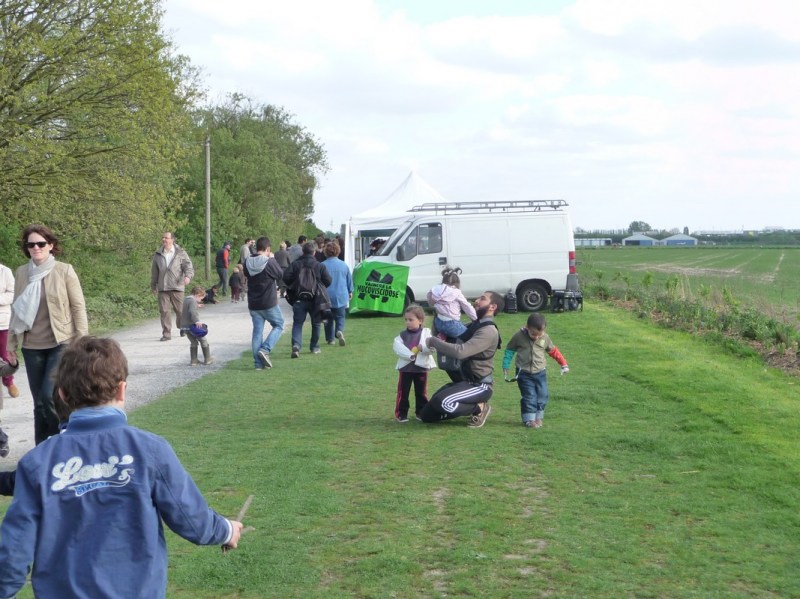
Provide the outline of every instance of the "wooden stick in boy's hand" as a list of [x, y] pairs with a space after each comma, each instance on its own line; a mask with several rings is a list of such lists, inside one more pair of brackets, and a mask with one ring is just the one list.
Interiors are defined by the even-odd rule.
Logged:
[[242, 521], [250, 506], [254, 497], [253, 495], [249, 495], [245, 501], [235, 521], [231, 521], [234, 527], [234, 533], [233, 538], [230, 543], [223, 544], [221, 548], [224, 554], [231, 549], [236, 548], [239, 536], [246, 530], [252, 530], [252, 526], [245, 529], [242, 528]]

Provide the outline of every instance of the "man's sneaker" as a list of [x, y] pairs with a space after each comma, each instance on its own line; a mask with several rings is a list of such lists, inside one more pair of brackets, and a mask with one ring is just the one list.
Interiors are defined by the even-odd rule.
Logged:
[[271, 368], [272, 366], [271, 360], [268, 352], [264, 350], [259, 350], [257, 353], [259, 358], [263, 364], [267, 368]]
[[299, 358], [300, 356], [300, 347], [293, 345], [292, 347], [291, 354], [291, 358]]
[[10, 397], [15, 398], [19, 396], [19, 392], [18, 387], [14, 384], [12, 382], [12, 384], [8, 386], [8, 392], [10, 396]]
[[338, 339], [340, 347], [341, 346], [345, 346], [346, 344], [345, 338], [342, 331], [338, 331], [337, 333], [336, 331], [336, 338]]
[[423, 421], [419, 414], [415, 415], [415, 419], [418, 421], [423, 422]]
[[172, 337], [162, 336], [160, 339], [161, 342], [168, 341], [170, 341]]
[[335, 340], [329, 340], [325, 342], [328, 344], [326, 345], [333, 345], [335, 344]]
[[408, 423], [409, 421], [408, 417], [406, 416], [398, 416], [394, 419], [399, 423]]
[[477, 404], [481, 408], [481, 412], [478, 414], [473, 414], [467, 426], [474, 428], [480, 428], [485, 424], [486, 420], [491, 412], [491, 406], [486, 402], [482, 402]]
[[321, 349], [318, 347], [316, 347], [311, 349], [311, 353], [314, 354], [319, 354], [321, 353]]

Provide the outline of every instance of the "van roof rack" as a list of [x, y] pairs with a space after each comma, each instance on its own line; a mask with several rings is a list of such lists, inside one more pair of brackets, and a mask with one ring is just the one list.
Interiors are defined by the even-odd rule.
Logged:
[[554, 200], [495, 201], [452, 202], [440, 203], [427, 203], [412, 207], [408, 212], [432, 212], [436, 214], [461, 213], [481, 213], [506, 212], [510, 213], [523, 212], [535, 212], [547, 210], [559, 210], [568, 205], [566, 201], [562, 199]]

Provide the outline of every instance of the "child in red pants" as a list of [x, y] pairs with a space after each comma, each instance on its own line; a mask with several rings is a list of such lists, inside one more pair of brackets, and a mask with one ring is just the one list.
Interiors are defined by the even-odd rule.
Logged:
[[430, 329], [423, 327], [425, 316], [424, 310], [420, 306], [412, 304], [407, 307], [404, 313], [406, 328], [394, 339], [393, 348], [398, 357], [396, 368], [399, 373], [395, 410], [395, 418], [397, 422], [404, 423], [408, 422], [410, 388], [414, 385], [415, 397], [415, 413], [418, 419], [420, 413], [428, 401], [427, 394], [427, 375], [429, 370], [437, 366], [431, 350], [427, 346], [426, 341], [431, 335]]

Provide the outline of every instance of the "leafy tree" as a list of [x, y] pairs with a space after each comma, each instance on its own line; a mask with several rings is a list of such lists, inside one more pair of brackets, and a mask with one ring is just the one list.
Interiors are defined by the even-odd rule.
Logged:
[[27, 224], [32, 221], [45, 222], [65, 237], [83, 246], [128, 251], [145, 243], [152, 247], [158, 231], [173, 218], [177, 201], [170, 193], [175, 187], [174, 168], [190, 148], [185, 141], [192, 128], [187, 107], [197, 96], [196, 74], [184, 58], [174, 56], [160, 29], [162, 13], [159, 0], [3, 0], [0, 4], [0, 192], [3, 223]]
[[643, 221], [634, 221], [629, 224], [628, 231], [630, 234], [638, 232], [647, 232], [652, 230], [649, 224]]
[[[244, 95], [232, 93], [224, 104], [206, 108], [195, 115], [198, 139], [208, 136], [211, 141], [212, 216], [212, 246], [217, 247], [226, 239], [237, 241], [266, 234], [276, 241], [285, 238], [294, 239], [308, 228], [307, 221], [313, 211], [313, 194], [318, 185], [319, 176], [328, 170], [327, 158], [323, 146], [284, 110], [270, 105], [258, 105]], [[181, 214], [186, 223], [181, 232], [185, 244], [197, 251], [204, 247], [205, 211], [204, 178], [205, 162], [198, 157], [186, 164], [183, 188], [190, 200], [182, 207]]]

